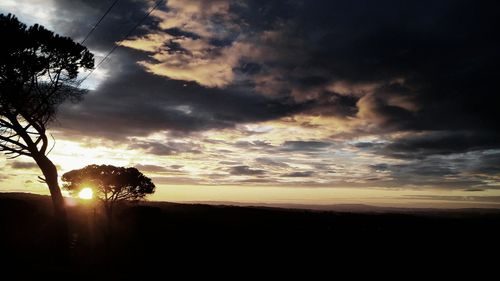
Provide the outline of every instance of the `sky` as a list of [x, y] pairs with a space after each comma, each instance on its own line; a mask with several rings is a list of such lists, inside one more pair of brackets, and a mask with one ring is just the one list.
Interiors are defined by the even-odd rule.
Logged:
[[[411, 207], [500, 207], [500, 100], [497, 88], [500, 43], [498, 37], [500, 4], [495, 1], [402, 1], [206, 0], [170, 0], [163, 2], [128, 38], [123, 37], [156, 2], [145, 0], [120, 0], [85, 43], [99, 62], [114, 45], [119, 48], [81, 85], [89, 90], [81, 104], [62, 104], [57, 121], [49, 128], [56, 141], [50, 157], [58, 166], [60, 174], [90, 164], [107, 164], [135, 167], [154, 180], [158, 190], [151, 200], [185, 202], [199, 201], [224, 202], [312, 204], [362, 204]], [[93, 0], [1, 0], [0, 13], [12, 13], [28, 25], [39, 23], [52, 30], [80, 42], [113, 1]], [[35, 179], [41, 173], [29, 158], [8, 160], [0, 159], [0, 190], [47, 193], [46, 187]]]

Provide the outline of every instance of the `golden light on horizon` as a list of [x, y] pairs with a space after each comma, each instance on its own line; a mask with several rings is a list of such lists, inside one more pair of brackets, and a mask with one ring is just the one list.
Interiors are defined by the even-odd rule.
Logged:
[[80, 199], [89, 200], [93, 198], [93, 190], [91, 188], [87, 187], [79, 191], [78, 196]]

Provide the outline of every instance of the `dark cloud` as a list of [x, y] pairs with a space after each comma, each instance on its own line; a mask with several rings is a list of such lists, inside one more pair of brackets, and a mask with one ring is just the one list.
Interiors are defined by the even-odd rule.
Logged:
[[379, 172], [386, 171], [389, 169], [389, 165], [384, 163], [381, 163], [377, 164], [369, 165], [371, 169], [372, 168], [375, 171]]
[[313, 171], [306, 171], [302, 172], [293, 172], [281, 175], [283, 177], [311, 177], [315, 174], [314, 173]]
[[402, 179], [406, 177], [413, 176], [414, 178], [418, 176], [427, 177], [434, 179], [441, 177], [453, 175], [456, 175], [460, 172], [452, 166], [440, 161], [431, 161], [421, 161], [408, 164], [403, 164], [393, 165], [388, 167], [392, 173], [392, 175]]
[[[275, 70], [267, 73], [280, 73], [280, 93], [293, 92], [301, 99], [308, 99], [321, 108], [320, 113], [351, 116], [355, 114], [378, 126], [377, 132], [437, 130], [498, 131], [499, 112], [494, 105], [499, 104], [500, 96], [491, 91], [497, 87], [495, 75], [499, 61], [497, 51], [500, 46], [495, 27], [500, 23], [495, 11], [499, 10], [500, 4], [490, 1], [484, 2], [462, 1], [406, 1], [404, 5], [395, 1], [319, 1], [312, 5], [295, 1], [275, 1], [271, 4], [262, 4], [268, 8], [262, 10], [259, 2], [252, 2], [245, 18], [255, 29], [274, 29], [278, 34], [267, 46], [281, 55], [280, 60], [267, 67]], [[325, 83], [342, 83], [344, 87], [334, 86], [325, 92]], [[322, 106], [324, 97], [329, 97], [333, 100], [329, 106]], [[343, 102], [338, 95], [351, 97], [351, 101]]]
[[112, 68], [123, 69], [108, 79], [95, 91], [88, 94], [83, 102], [79, 104], [67, 104], [61, 110], [57, 128], [73, 135], [77, 135], [84, 131], [86, 135], [92, 135], [104, 138], [116, 139], [125, 136], [144, 136], [156, 131], [167, 130], [187, 133], [217, 128], [230, 128], [239, 123], [247, 123], [271, 120], [285, 116], [291, 115], [299, 111], [302, 106], [289, 99], [272, 99], [258, 94], [246, 92], [242, 89], [237, 88], [225, 89], [207, 89], [191, 83], [187, 88], [183, 82], [175, 81], [152, 75], [147, 73], [122, 53], [119, 57], [119, 65], [112, 64]]
[[177, 154], [182, 153], [201, 153], [200, 148], [196, 145], [192, 143], [178, 142], [173, 141], [164, 143], [159, 142], [147, 141], [135, 141], [129, 145], [129, 149], [140, 149], [145, 151], [150, 154], [161, 156]]
[[409, 199], [413, 199], [420, 200], [424, 199], [429, 200], [435, 200], [454, 201], [473, 202], [496, 203], [500, 203], [500, 196], [451, 196], [445, 195], [441, 196], [437, 195], [407, 195], [403, 198]]
[[362, 149], [371, 149], [375, 147], [380, 145], [380, 143], [374, 142], [357, 142], [353, 144], [354, 147]]
[[[59, 121], [54, 127], [72, 137], [80, 138], [82, 134], [112, 139], [119, 139], [125, 136], [143, 136], [159, 130], [177, 131], [186, 133], [216, 128], [229, 128], [239, 123], [266, 121], [293, 114], [301, 110], [306, 105], [301, 105], [288, 98], [272, 98], [266, 97], [245, 86], [235, 85], [225, 89], [208, 89], [191, 82], [175, 81], [147, 73], [137, 62], [146, 59], [146, 54], [125, 48], [119, 47], [103, 65], [102, 69], [108, 69], [108, 76], [98, 89], [91, 91], [81, 104], [63, 106], [60, 111]], [[117, 4], [110, 13], [101, 23], [86, 43], [93, 51], [106, 52], [143, 17], [149, 7], [146, 1], [125, 0]], [[101, 1], [67, 1], [57, 0], [55, 3], [60, 14], [52, 19], [59, 32], [79, 40], [85, 36], [95, 22], [110, 5]], [[156, 27], [157, 19], [151, 16], [133, 35], [139, 36]], [[168, 29], [169, 33], [186, 36], [185, 32], [178, 29]], [[96, 57], [97, 62], [102, 58]]]
[[282, 144], [281, 149], [284, 151], [307, 151], [305, 152], [318, 151], [323, 150], [329, 148], [333, 145], [333, 143], [320, 141], [286, 141]]
[[266, 184], [272, 183], [276, 183], [276, 180], [272, 179], [265, 179], [259, 178], [256, 178], [252, 179], [248, 179], [237, 181], [240, 183], [268, 183]]
[[253, 169], [248, 166], [240, 165], [242, 166], [237, 166], [231, 167], [230, 172], [230, 174], [235, 175], [262, 175], [266, 173], [266, 171], [264, 170], [257, 169]]
[[395, 140], [391, 143], [383, 147], [380, 151], [385, 154], [393, 157], [402, 158], [424, 158], [430, 155], [446, 155], [471, 151], [493, 149], [498, 147], [500, 143], [500, 134], [495, 132], [481, 131], [435, 131], [426, 133], [399, 138]]
[[11, 177], [9, 176], [11, 175], [0, 174], [0, 182], [1, 182]]
[[[327, 92], [323, 92], [315, 96], [313, 100], [310, 100], [304, 104], [305, 108], [304, 113], [314, 115], [331, 115], [343, 118], [351, 117], [355, 117], [358, 112], [357, 102], [359, 101], [359, 97], [352, 96], [340, 95], [336, 93]], [[307, 92], [307, 89], [304, 90]]]
[[498, 181], [498, 174], [500, 171], [500, 153], [495, 150], [489, 150], [487, 151], [473, 151], [465, 153], [448, 155], [428, 155], [424, 158], [414, 159], [405, 159], [405, 162], [400, 164], [392, 164], [382, 163], [369, 165], [374, 174], [389, 176], [380, 178], [381, 182], [389, 183], [392, 186], [403, 186], [407, 185], [420, 186], [428, 186], [445, 187], [470, 191], [490, 189], [495, 187], [493, 183]]
[[10, 167], [14, 169], [26, 169], [28, 170], [39, 169], [37, 164], [34, 162], [29, 162], [11, 161], [13, 162], [9, 162]]
[[498, 151], [491, 152], [487, 152], [482, 154], [478, 157], [476, 158], [476, 162], [473, 168], [472, 167], [472, 172], [480, 174], [487, 174], [496, 175], [500, 174], [500, 151], [496, 150]]
[[239, 141], [235, 143], [234, 142], [234, 146], [240, 148], [245, 148], [262, 149], [266, 149], [273, 148], [275, 147], [266, 141]]
[[[134, 63], [145, 58], [145, 53], [119, 48], [111, 69], [116, 70], [97, 91], [79, 106], [62, 110], [61, 123], [65, 129], [75, 128], [106, 137], [113, 137], [113, 133], [120, 135], [144, 135], [157, 130], [197, 131], [215, 128], [227, 128], [239, 123], [265, 121], [299, 113], [352, 117], [359, 116], [377, 125], [380, 131], [408, 130], [412, 131], [435, 130], [498, 131], [499, 112], [493, 105], [498, 104], [499, 96], [492, 93], [496, 83], [493, 75], [498, 62], [496, 29], [498, 4], [493, 2], [409, 1], [403, 5], [390, 1], [348, 1], [320, 1], [312, 5], [297, 1], [245, 1], [244, 5], [232, 4], [228, 12], [232, 14], [225, 27], [238, 25], [241, 33], [248, 35], [247, 43], [254, 44], [275, 55], [270, 58], [259, 56], [244, 59], [235, 67], [243, 72], [247, 82], [233, 84], [223, 89], [208, 89], [191, 82], [174, 81], [147, 73]], [[118, 40], [120, 34], [141, 16], [146, 7], [145, 3], [134, 1], [122, 1], [96, 31], [90, 42], [96, 46], [107, 45]], [[107, 6], [99, 1], [56, 1], [61, 11], [77, 13], [69, 27], [65, 25], [69, 34], [79, 38], [84, 34], [82, 26], [89, 26]], [[259, 94], [260, 89], [272, 87], [259, 85], [258, 79], [266, 76], [281, 86], [272, 89], [278, 98], [267, 98]], [[169, 34], [197, 39], [197, 35], [178, 27], [167, 30]], [[211, 45], [225, 46], [236, 40], [230, 31], [227, 38], [212, 38]], [[157, 25], [153, 16], [146, 24], [151, 29]], [[149, 31], [139, 28], [137, 36]], [[268, 31], [270, 36], [259, 36]]]
[[[149, 7], [147, 1], [121, 0], [113, 8], [96, 29], [85, 43], [88, 47], [102, 51], [107, 51], [113, 46], [114, 42], [118, 41], [133, 27], [141, 20]], [[55, 0], [54, 3], [57, 6], [59, 14], [51, 19], [53, 25], [58, 27], [59, 32], [72, 37], [79, 41], [83, 39], [92, 28], [97, 21], [111, 5], [110, 1], [92, 0], [74, 0], [70, 1], [62, 0]], [[154, 22], [153, 18], [148, 18], [144, 23], [145, 26], [149, 26]], [[144, 32], [143, 28], [138, 28], [134, 34], [140, 34]]]
[[466, 188], [468, 189], [464, 189], [464, 191], [471, 192], [480, 192], [485, 191], [485, 189], [477, 188]]

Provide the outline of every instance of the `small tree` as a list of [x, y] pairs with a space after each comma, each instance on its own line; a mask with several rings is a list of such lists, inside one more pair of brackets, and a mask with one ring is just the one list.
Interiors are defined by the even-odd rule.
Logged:
[[59, 36], [37, 24], [28, 27], [11, 14], [7, 15], [0, 14], [0, 33], [3, 39], [0, 45], [0, 150], [6, 153], [9, 159], [23, 156], [32, 157], [41, 170], [44, 176], [42, 180], [47, 184], [50, 191], [56, 216], [64, 228], [66, 228], [66, 215], [63, 198], [58, 183], [58, 176], [56, 167], [47, 156], [50, 151], [47, 130], [47, 125], [55, 119], [58, 106], [66, 100], [76, 101], [80, 100], [85, 91], [78, 90], [77, 76], [80, 69], [90, 69], [94, 67], [94, 56], [83, 46], [74, 42], [71, 38]]
[[155, 186], [151, 179], [144, 175], [135, 168], [131, 168], [117, 167], [109, 165], [90, 165], [81, 169], [69, 171], [62, 176], [62, 180], [65, 181], [64, 188], [73, 193], [78, 192], [83, 188], [88, 187], [92, 188], [96, 197], [103, 202], [104, 207], [108, 221], [111, 224], [113, 212], [113, 208], [116, 203], [127, 201], [137, 201], [142, 199], [148, 194], [152, 194], [155, 190]]

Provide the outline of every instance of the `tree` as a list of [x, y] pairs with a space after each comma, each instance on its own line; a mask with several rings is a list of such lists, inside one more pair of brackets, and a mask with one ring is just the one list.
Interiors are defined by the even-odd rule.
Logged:
[[90, 165], [80, 169], [71, 171], [64, 174], [61, 179], [65, 182], [64, 188], [73, 193], [79, 192], [82, 189], [88, 187], [92, 188], [97, 198], [103, 202], [107, 217], [110, 224], [112, 220], [113, 208], [116, 203], [127, 201], [135, 201], [142, 200], [148, 194], [152, 194], [155, 190], [155, 186], [151, 179], [147, 177], [135, 168], [131, 168], [117, 167], [109, 165]]
[[56, 167], [48, 157], [50, 150], [47, 129], [48, 124], [55, 119], [57, 111], [59, 105], [68, 100], [75, 102], [80, 100], [85, 91], [78, 89], [77, 77], [80, 69], [91, 69], [95, 66], [93, 56], [86, 47], [74, 42], [71, 38], [59, 36], [37, 24], [28, 27], [11, 14], [6, 15], [0, 14], [0, 33], [3, 39], [0, 45], [0, 148], [10, 159], [25, 156], [33, 158], [42, 172], [44, 177], [39, 178], [46, 183], [50, 191], [56, 216], [62, 223], [66, 224], [66, 215], [63, 198], [58, 183], [58, 175]]

